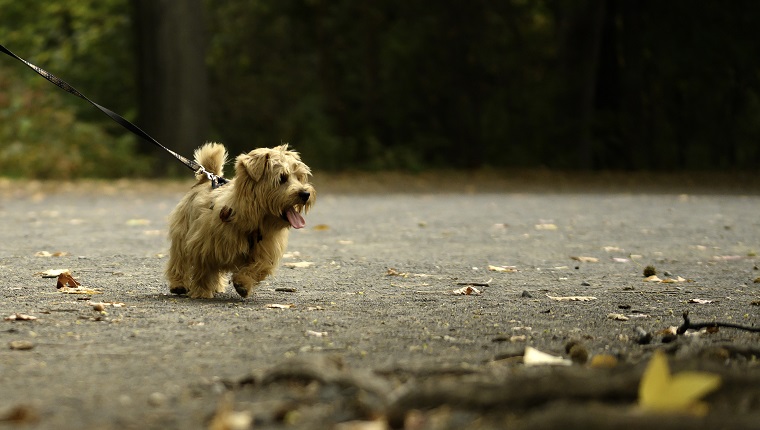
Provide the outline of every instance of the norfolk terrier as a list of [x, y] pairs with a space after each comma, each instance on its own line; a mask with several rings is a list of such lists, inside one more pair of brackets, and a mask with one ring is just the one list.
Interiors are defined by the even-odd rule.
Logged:
[[[302, 214], [308, 211], [315, 202], [315, 189], [308, 181], [311, 174], [309, 167], [301, 161], [300, 156], [285, 144], [274, 148], [260, 148], [238, 156], [235, 163], [235, 177], [225, 184], [213, 189], [211, 182], [205, 175], [197, 174], [197, 182], [178, 204], [169, 217], [169, 236], [171, 243], [168, 263], [165, 272], [171, 293], [188, 295], [193, 298], [211, 298], [217, 292], [223, 292], [228, 282], [228, 273], [232, 274], [231, 281], [237, 293], [244, 298], [265, 278], [274, 273], [287, 246], [289, 228], [301, 229], [306, 225]], [[209, 172], [222, 176], [228, 152], [222, 144], [208, 143], [195, 151], [195, 160]]]

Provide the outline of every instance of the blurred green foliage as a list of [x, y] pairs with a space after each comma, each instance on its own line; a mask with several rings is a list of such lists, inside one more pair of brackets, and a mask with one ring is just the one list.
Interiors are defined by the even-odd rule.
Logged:
[[[582, 0], [433, 1], [267, 0], [226, 1], [206, 0], [207, 45], [212, 132], [208, 139], [223, 141], [235, 153], [289, 141], [315, 169], [401, 169], [503, 167], [507, 166], [600, 169], [752, 169], [760, 163], [760, 44], [755, 43], [755, 23], [760, 17], [760, 2], [745, 0], [722, 2]], [[72, 84], [91, 98], [131, 119], [136, 118], [136, 84], [132, 23], [136, 18], [128, 0], [83, 0], [59, 2], [0, 0], [0, 42]], [[86, 103], [64, 94], [8, 58], [1, 60], [0, 174], [27, 174], [36, 176], [129, 175], [145, 171], [130, 136]], [[122, 169], [86, 167], [90, 157], [106, 159], [126, 159]], [[57, 153], [59, 165], [21, 159], [19, 153]], [[598, 40], [589, 24], [589, 11], [599, 11]], [[586, 47], [594, 48], [591, 67], [583, 63]]]

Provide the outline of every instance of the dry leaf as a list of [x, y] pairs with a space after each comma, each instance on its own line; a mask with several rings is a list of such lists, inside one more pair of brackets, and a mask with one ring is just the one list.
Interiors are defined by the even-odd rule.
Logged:
[[703, 304], [715, 303], [714, 302], [714, 300], [702, 299], [695, 298], [688, 300], [688, 303]]
[[738, 255], [723, 255], [719, 256], [713, 256], [712, 259], [716, 261], [733, 261], [742, 259], [742, 256]]
[[324, 224], [318, 224], [313, 227], [313, 230], [318, 231], [325, 231], [330, 230], [330, 227], [328, 225]]
[[622, 314], [616, 313], [611, 313], [607, 315], [608, 320], [609, 319], [611, 319], [619, 321], [628, 321], [629, 319], [628, 317]]
[[625, 252], [623, 251], [625, 250], [615, 246], [606, 246], [602, 248], [607, 252]]
[[290, 303], [292, 304], [268, 304], [264, 307], [271, 309], [290, 309], [295, 307], [295, 304]]
[[43, 279], [44, 278], [57, 278], [59, 275], [64, 274], [69, 274], [71, 273], [69, 269], [50, 269], [45, 271], [36, 273], [37, 275], [41, 275]]
[[67, 272], [68, 273], [62, 273], [58, 276], [56, 286], [57, 290], [65, 287], [78, 288], [81, 284], [76, 280], [75, 280], [71, 274]]
[[295, 268], [307, 268], [312, 266], [315, 264], [312, 262], [305, 261], [301, 261], [299, 262], [292, 262], [284, 263], [283, 265], [284, 267]]
[[599, 261], [598, 258], [594, 257], [584, 256], [571, 256], [570, 258], [577, 261], [582, 262], [591, 263], [595, 263]]
[[542, 224], [537, 224], [533, 227], [537, 230], [542, 230], [553, 231], [558, 229], [558, 228], [555, 224], [551, 223], [540, 223]]
[[590, 301], [595, 300], [598, 298], [591, 296], [567, 296], [563, 297], [553, 296], [546, 294], [546, 297], [556, 301]]
[[615, 262], [622, 263], [626, 263], [630, 261], [629, 259], [625, 258], [614, 257], [611, 259]]
[[386, 274], [386, 276], [396, 276], [407, 277], [410, 275], [406, 272], [399, 272], [397, 269], [393, 268], [388, 268]]
[[90, 288], [80, 286], [76, 287], [68, 287], [64, 286], [58, 290], [60, 292], [64, 294], [84, 294], [89, 295], [98, 294], [102, 294], [102, 290]]
[[479, 290], [474, 287], [470, 286], [466, 286], [452, 291], [453, 295], [480, 295], [481, 293]]
[[498, 266], [488, 265], [488, 270], [491, 271], [506, 273], [511, 273], [518, 272], [518, 271], [515, 266]]
[[52, 253], [42, 250], [44, 251], [39, 251], [34, 254], [37, 257], [60, 257], [68, 255], [68, 253], [67, 252], [59, 251]]
[[37, 317], [25, 314], [17, 313], [16, 313], [4, 318], [4, 320], [9, 321], [32, 321], [37, 319]]
[[214, 415], [209, 423], [209, 430], [242, 430], [251, 428], [253, 420], [253, 414], [249, 411], [234, 411], [233, 406], [233, 394], [227, 392], [220, 400]]
[[151, 221], [147, 219], [130, 219], [126, 221], [126, 225], [131, 226], [145, 226], [150, 225]]
[[309, 330], [305, 331], [306, 335], [317, 337], [325, 337], [329, 334], [326, 332], [320, 332]]
[[707, 404], [697, 401], [702, 397], [718, 388], [721, 383], [721, 376], [704, 372], [688, 371], [681, 372], [671, 376], [666, 356], [661, 350], [656, 350], [642, 376], [639, 388], [639, 406], [643, 409], [656, 412], [674, 412], [689, 413], [701, 416], [707, 413]]
[[529, 346], [524, 349], [523, 362], [526, 366], [547, 365], [557, 365], [568, 366], [572, 365], [572, 361], [564, 358], [551, 355], [538, 350]]
[[34, 348], [34, 344], [32, 342], [24, 340], [20, 340], [22, 341], [13, 341], [9, 342], [9, 348], [13, 350], [30, 350]]

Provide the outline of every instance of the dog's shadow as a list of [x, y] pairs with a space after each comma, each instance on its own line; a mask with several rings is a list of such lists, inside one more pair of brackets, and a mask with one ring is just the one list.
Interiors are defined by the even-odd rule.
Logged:
[[[147, 298], [160, 302], [171, 300], [184, 303], [192, 303], [194, 306], [199, 305], [206, 305], [213, 306], [233, 304], [244, 304], [255, 307], [260, 306], [264, 306], [272, 303], [276, 303], [278, 298], [270, 295], [253, 294], [247, 298], [242, 298], [234, 293], [228, 293], [218, 293], [212, 298], [192, 298], [185, 294], [160, 293], [147, 295]], [[292, 300], [283, 300], [286, 302], [291, 302]]]

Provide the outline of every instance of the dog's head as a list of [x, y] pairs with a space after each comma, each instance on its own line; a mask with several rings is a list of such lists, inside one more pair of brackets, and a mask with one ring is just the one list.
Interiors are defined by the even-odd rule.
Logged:
[[271, 215], [279, 218], [294, 228], [301, 228], [305, 226], [305, 221], [302, 214], [308, 211], [315, 202], [316, 193], [313, 185], [309, 183], [311, 172], [308, 166], [302, 162], [297, 152], [289, 150], [288, 145], [286, 144], [273, 148], [259, 148], [248, 153], [239, 155], [236, 160], [235, 170], [236, 174], [235, 179], [243, 179], [250, 184], [253, 194], [251, 198]]

